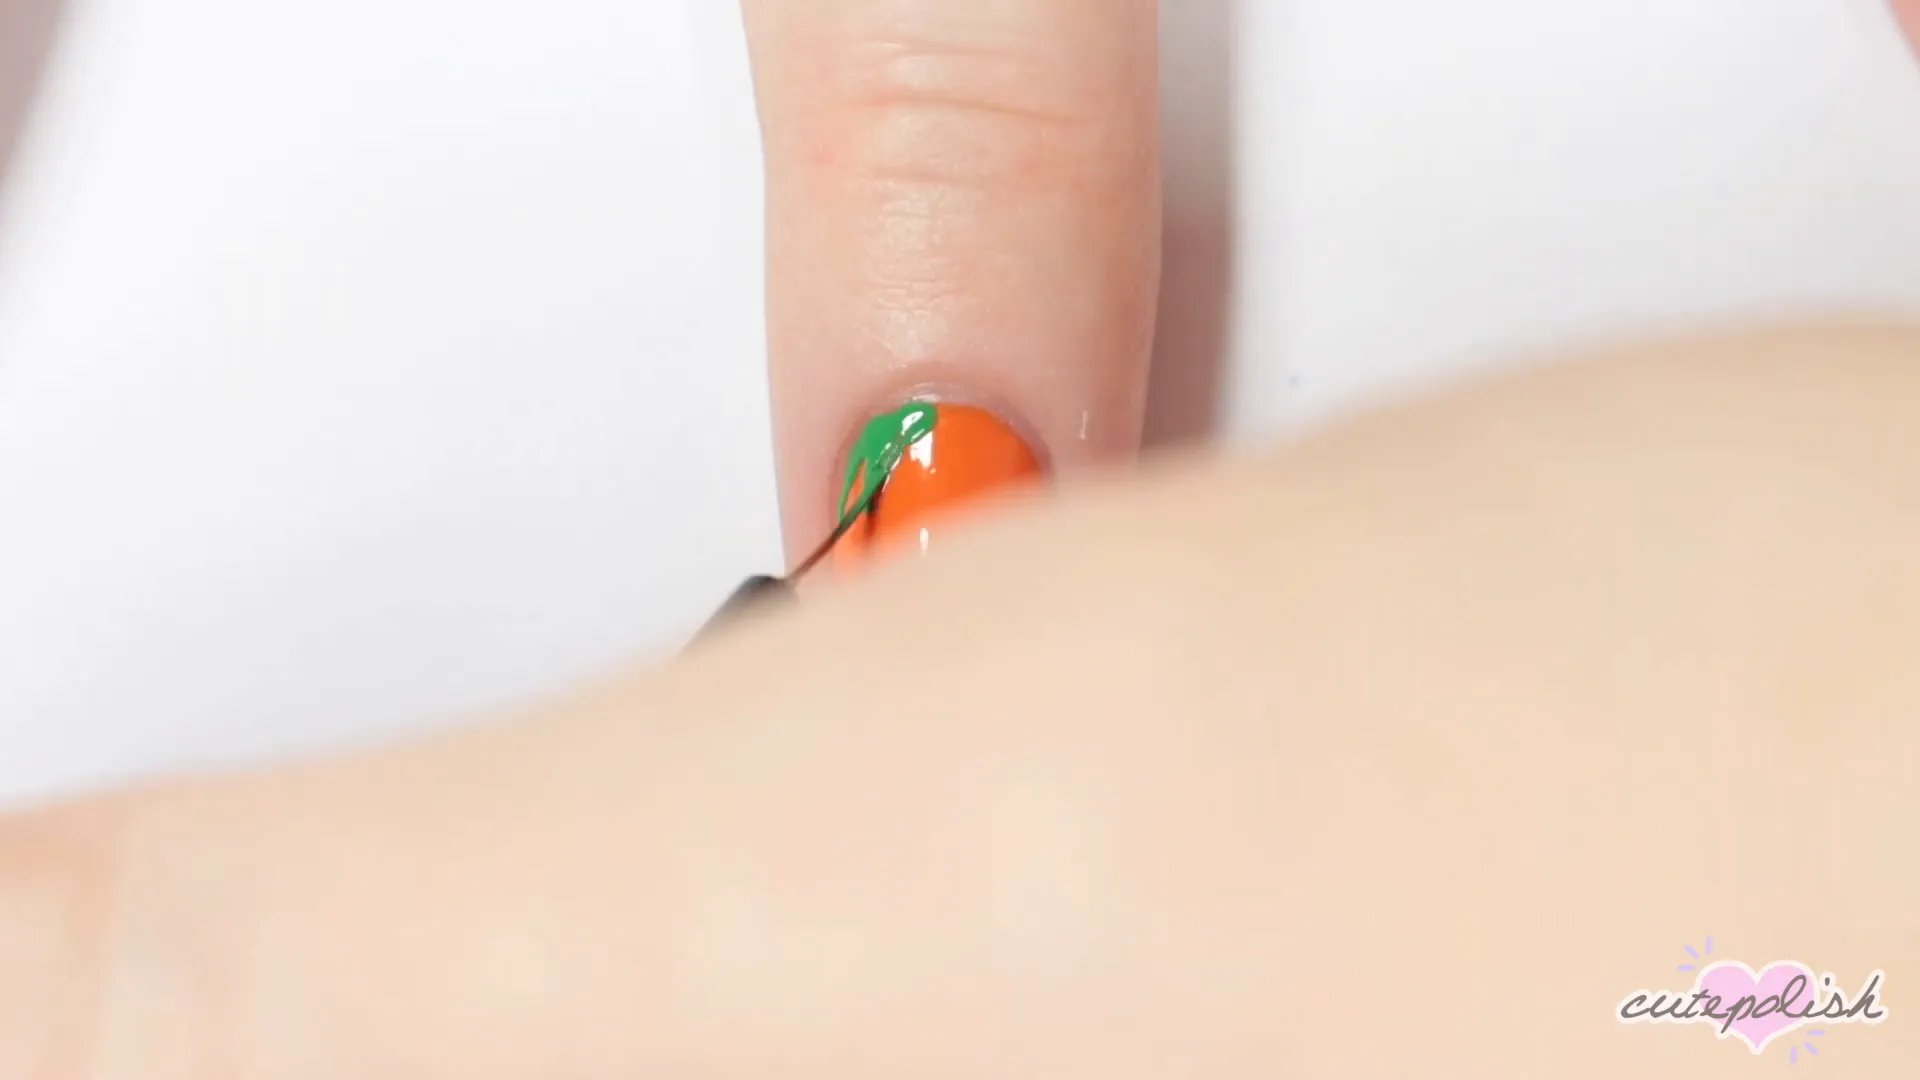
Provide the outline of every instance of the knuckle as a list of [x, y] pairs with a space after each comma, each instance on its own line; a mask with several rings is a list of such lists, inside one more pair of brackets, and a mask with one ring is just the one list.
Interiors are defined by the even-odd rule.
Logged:
[[1109, 168], [1124, 137], [1124, 115], [1044, 55], [1010, 46], [962, 46], [880, 41], [843, 46], [833, 50], [814, 128], [807, 140], [815, 162], [869, 184], [937, 185], [954, 189], [1039, 190], [1073, 186], [1090, 172]]

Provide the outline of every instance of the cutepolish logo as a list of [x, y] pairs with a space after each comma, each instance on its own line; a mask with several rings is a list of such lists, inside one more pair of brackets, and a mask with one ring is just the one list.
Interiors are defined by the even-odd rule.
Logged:
[[1713, 939], [1708, 937], [1704, 951], [1685, 948], [1692, 962], [1679, 965], [1677, 971], [1694, 975], [1689, 990], [1638, 990], [1621, 1002], [1615, 1014], [1622, 1024], [1702, 1024], [1712, 1026], [1721, 1040], [1737, 1040], [1758, 1056], [1778, 1041], [1785, 1043], [1790, 1064], [1817, 1056], [1830, 1027], [1853, 1024], [1876, 1025], [1886, 1020], [1883, 971], [1871, 972], [1851, 997], [1832, 973], [1816, 974], [1813, 968], [1797, 961], [1779, 960], [1757, 969], [1739, 961], [1714, 957]]

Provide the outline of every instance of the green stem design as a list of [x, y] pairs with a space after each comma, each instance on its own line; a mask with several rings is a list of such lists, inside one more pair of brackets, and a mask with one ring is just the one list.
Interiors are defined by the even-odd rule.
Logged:
[[841, 503], [842, 517], [838, 531], [843, 531], [866, 510], [912, 446], [933, 432], [938, 418], [937, 405], [915, 401], [893, 411], [877, 416], [866, 425], [850, 453]]
[[930, 403], [910, 403], [891, 412], [875, 417], [863, 430], [850, 455], [841, 503], [841, 516], [833, 532], [787, 576], [789, 581], [802, 577], [830, 553], [834, 546], [872, 506], [874, 501], [909, 449], [934, 431], [938, 417], [938, 407]]

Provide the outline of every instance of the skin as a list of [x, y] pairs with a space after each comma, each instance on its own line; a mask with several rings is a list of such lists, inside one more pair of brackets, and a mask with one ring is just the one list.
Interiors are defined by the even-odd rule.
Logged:
[[1132, 1], [747, 0], [767, 140], [772, 367], [787, 537], [803, 550], [830, 524], [844, 440], [909, 388], [939, 383], [1007, 404], [1072, 481], [1061, 498], [1018, 502], [923, 560], [894, 560], [687, 655], [432, 741], [233, 776], [192, 778], [0, 819], [0, 1078], [133, 1078], [916, 1077], [1691, 1078], [1753, 1075], [1753, 1056], [1701, 1029], [1622, 1027], [1611, 1012], [1632, 991], [1675, 981], [1679, 947], [1709, 935], [1750, 964], [1794, 958], [1854, 980], [1883, 968], [1894, 1019], [1876, 1029], [1832, 1027], [1824, 1062], [1862, 1079], [1914, 1076], [1920, 1053], [1901, 987], [1919, 965], [1920, 872], [1904, 854], [1920, 810], [1920, 499], [1920, 331], [1857, 321], [1622, 346], [1391, 410], [1266, 455], [1102, 476], [1135, 447], [1156, 270], [1151, 5]]
[[1919, 965], [1920, 872], [1904, 854], [1920, 809], [1920, 574], [1919, 333], [1826, 327], [1635, 348], [1379, 415], [1268, 458], [1179, 467], [983, 525], [939, 559], [896, 563], [664, 668], [633, 672], [567, 700], [428, 744], [89, 802], [0, 825], [0, 1074], [48, 1077], [932, 1076], [1707, 1077], [1752, 1075], [1751, 1055], [1699, 1029], [1621, 1027], [1610, 1013], [1625, 995], [1674, 976], [1680, 946], [1710, 935], [1750, 964], [1795, 958], [1855, 979], [1884, 968], [1893, 1021], [1829, 1032], [1825, 1057], [1850, 1077], [1911, 1077], [1920, 1049], [1901, 987]]
[[845, 452], [865, 420], [922, 388], [954, 393], [1009, 414], [1034, 433], [1062, 474], [1127, 458], [1139, 445], [1159, 271], [1159, 143], [1155, 5], [1149, 0], [743, 0], [766, 157], [770, 382], [783, 521], [789, 557], [797, 560], [829, 533], [836, 515]]

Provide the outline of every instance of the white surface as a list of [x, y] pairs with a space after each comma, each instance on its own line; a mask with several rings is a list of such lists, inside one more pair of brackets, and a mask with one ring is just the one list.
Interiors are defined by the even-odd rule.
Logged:
[[[670, 647], [743, 572], [773, 564], [777, 550], [761, 353], [757, 151], [737, 16], [726, 0], [75, 0], [0, 203], [0, 797], [27, 797], [145, 769], [241, 760], [408, 730], [556, 687], [629, 656]], [[1223, 346], [1221, 434], [1245, 439], [1539, 344], [1759, 310], [1920, 303], [1920, 81], [1878, 0], [1244, 0], [1230, 29], [1227, 0], [1166, 0], [1170, 157], [1168, 355], [1197, 371]], [[1215, 327], [1213, 294], [1232, 263], [1232, 317]]]

